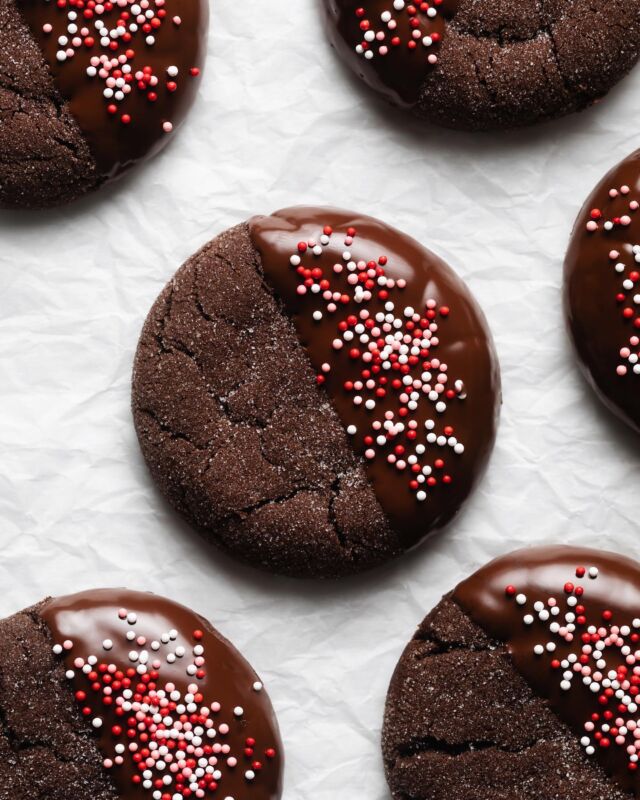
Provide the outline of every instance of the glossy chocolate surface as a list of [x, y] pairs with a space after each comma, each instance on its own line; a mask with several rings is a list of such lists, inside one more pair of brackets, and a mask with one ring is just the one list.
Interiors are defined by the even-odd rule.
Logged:
[[[633, 371], [640, 345], [631, 343], [631, 337], [640, 336], [640, 278], [637, 272], [640, 267], [632, 248], [640, 243], [640, 213], [629, 205], [640, 200], [640, 151], [636, 151], [603, 179], [586, 202], [577, 219], [565, 261], [565, 308], [571, 335], [584, 373], [604, 403], [635, 430], [640, 430], [640, 372]], [[621, 357], [621, 348], [629, 348], [631, 357]], [[615, 223], [609, 231], [604, 228], [607, 221]], [[625, 367], [625, 374], [619, 374], [618, 367]], [[621, 187], [628, 187], [629, 193], [621, 193]], [[615, 269], [618, 264], [623, 266], [622, 272]], [[610, 194], [611, 190], [617, 191], [613, 198]], [[589, 231], [587, 225], [598, 229]]]
[[[365, 461], [368, 475], [380, 504], [407, 549], [453, 517], [476, 484], [485, 466], [494, 442], [500, 399], [499, 369], [487, 323], [463, 282], [440, 259], [406, 235], [374, 219], [331, 208], [295, 207], [249, 221], [252, 239], [260, 255], [267, 283], [273, 288], [293, 322], [312, 363], [357, 452]], [[432, 322], [437, 324], [438, 345], [423, 351], [408, 375], [415, 378], [431, 362], [431, 384], [436, 385], [437, 363], [448, 365], [444, 387], [453, 394], [440, 414], [426, 395], [421, 394], [416, 407], [403, 420], [417, 422], [416, 436], [411, 442], [406, 431], [387, 443], [371, 447], [364, 438], [374, 423], [383, 421], [387, 413], [400, 420], [399, 390], [391, 389], [390, 380], [405, 377], [401, 371], [380, 369], [379, 357], [368, 364], [352, 356], [351, 347], [360, 346], [362, 354], [377, 341], [373, 330], [370, 346], [357, 340], [337, 351], [333, 341], [343, 335], [338, 325], [349, 315], [359, 315], [364, 308], [372, 319], [385, 311], [385, 303], [394, 300], [394, 313], [403, 318], [403, 308], [410, 307], [424, 315], [426, 301], [436, 301]], [[309, 248], [302, 256], [302, 266], [319, 270], [330, 282], [332, 291], [352, 297], [334, 313], [328, 313], [321, 295], [310, 292], [303, 296], [297, 292], [301, 278], [289, 260], [300, 242], [319, 241], [326, 225], [334, 231], [318, 256]], [[351, 262], [372, 262], [386, 256], [385, 278], [406, 282], [406, 287], [390, 289], [387, 300], [375, 294], [369, 302], [358, 304], [353, 297], [344, 251], [348, 250]], [[444, 465], [434, 468], [430, 476], [435, 485], [419, 484], [428, 496], [420, 501], [410, 485], [413, 475], [410, 464], [403, 470], [388, 461], [398, 445], [406, 447], [405, 459], [419, 443], [427, 448], [419, 462], [434, 465], [440, 457]], [[346, 391], [345, 382], [361, 380], [363, 367], [380, 370], [373, 378], [388, 377], [385, 396], [379, 397], [373, 389], [361, 391], [362, 404], [355, 406], [357, 391]], [[441, 434], [447, 429], [465, 448], [461, 455], [448, 444], [427, 443], [427, 432]], [[357, 231], [351, 244], [345, 245], [345, 234], [350, 227]], [[375, 399], [375, 409], [366, 409], [365, 400]], [[323, 318], [317, 321], [312, 314], [322, 309]], [[428, 420], [435, 420], [435, 429], [427, 431]], [[377, 451], [373, 459], [365, 455], [370, 449]], [[336, 262], [343, 266], [339, 273], [334, 272]], [[406, 322], [400, 330], [406, 334], [409, 326]], [[349, 434], [352, 425], [358, 432]]]
[[[575, 674], [568, 690], [560, 687], [566, 668], [552, 666], [553, 659], [560, 661], [572, 655], [582, 656], [583, 639], [592, 625], [599, 633], [629, 626], [625, 640], [633, 652], [638, 649], [640, 622], [640, 564], [624, 557], [601, 551], [569, 547], [551, 547], [520, 550], [491, 562], [454, 589], [453, 598], [476, 623], [492, 638], [507, 645], [515, 666], [537, 693], [546, 699], [561, 719], [571, 727], [579, 739], [589, 734], [596, 752], [588, 757], [594, 759], [624, 788], [640, 796], [640, 782], [637, 772], [630, 770], [625, 748], [634, 737], [630, 732], [624, 743], [615, 744], [615, 723], [618, 717], [633, 721], [639, 717], [638, 711], [620, 713], [615, 696], [602, 705], [600, 699], [605, 690], [601, 681], [598, 692], [584, 684], [581, 674]], [[594, 713], [600, 715], [599, 726], [606, 711], [612, 711], [611, 726], [614, 730], [606, 735], [608, 746], [599, 746], [585, 727]], [[607, 668], [602, 666], [603, 677], [625, 663], [620, 646], [612, 643], [603, 650]], [[566, 626], [565, 613], [572, 613], [576, 616], [573, 641], [568, 642], [558, 633], [549, 633], [549, 625], [554, 619]], [[561, 613], [543, 621], [533, 606], [537, 601], [543, 604], [542, 612], [549, 613], [551, 597], [556, 601]], [[554, 644], [555, 649], [536, 656], [534, 646]], [[638, 677], [633, 677], [634, 686], [625, 688], [624, 694], [636, 696]], [[587, 659], [595, 679], [597, 670], [592, 659]], [[523, 621], [528, 613], [534, 620], [528, 625]], [[586, 569], [583, 578], [577, 574], [578, 567]], [[589, 574], [590, 568], [597, 568], [597, 578]], [[521, 594], [527, 597], [521, 605], [516, 598]], [[577, 605], [567, 606], [570, 597], [574, 597]], [[513, 587], [515, 594], [509, 595], [506, 587]]]
[[[459, 6], [459, 0], [444, 0], [440, 3], [405, 3], [403, 9], [395, 10], [393, 0], [324, 0], [327, 7], [329, 35], [333, 45], [352, 69], [371, 86], [398, 106], [411, 107], [418, 102], [421, 86], [425, 77], [437, 64], [429, 61], [430, 56], [437, 57], [446, 29], [447, 20], [454, 16]], [[356, 48], [363, 45], [368, 31], [385, 36], [367, 43], [366, 49], [375, 51], [373, 58], [369, 59], [362, 53], [357, 53]], [[381, 19], [383, 14], [390, 14], [395, 27], [389, 29], [389, 24]], [[423, 37], [431, 37], [435, 40], [428, 47], [423, 44]], [[427, 6], [437, 11], [435, 18], [427, 15]], [[379, 46], [388, 47], [388, 52], [381, 54]], [[414, 37], [414, 31], [419, 31], [419, 37]], [[415, 47], [409, 46], [409, 42], [415, 43]]]
[[[266, 692], [253, 687], [260, 680], [247, 662], [207, 621], [184, 606], [153, 594], [117, 589], [103, 589], [52, 599], [43, 606], [40, 613], [52, 634], [54, 646], [69, 641], [74, 645], [60, 656], [68, 669], [74, 670], [74, 660], [96, 655], [95, 674], [102, 677], [99, 664], [113, 664], [121, 671], [138, 668], [146, 658], [142, 655], [132, 661], [131, 651], [148, 654], [149, 669], [153, 669], [153, 661], [158, 658], [156, 685], [159, 690], [171, 682], [183, 698], [194, 683], [201, 694], [193, 710], [217, 702], [222, 708], [209, 714], [215, 723], [216, 736], [202, 736], [204, 744], [230, 745], [230, 753], [218, 753], [218, 768], [222, 773], [216, 790], [206, 790], [205, 797], [232, 797], [236, 800], [279, 800], [282, 788], [282, 749], [276, 719]], [[134, 741], [144, 747], [144, 741], [126, 736], [128, 714], [118, 716], [115, 703], [103, 706], [100, 692], [91, 692], [92, 682], [103, 680], [86, 674], [76, 666], [69, 690], [86, 692], [87, 698], [78, 700], [80, 707], [91, 707], [86, 724], [90, 728], [95, 717], [102, 719], [102, 727], [95, 732], [105, 759], [114, 759], [114, 745]], [[150, 800], [154, 789], [133, 784], [132, 778], [141, 773], [131, 753], [125, 752], [122, 765], [112, 765], [108, 771], [122, 797], [128, 800]], [[205, 676], [189, 675], [187, 670], [196, 660], [193, 649], [202, 646]], [[257, 759], [262, 764], [251, 781], [244, 776]], [[164, 770], [154, 770], [153, 779], [163, 775], [174, 775], [168, 763]], [[120, 609], [137, 616], [133, 622], [119, 616]], [[245, 754], [248, 737], [255, 740], [250, 757]], [[112, 725], [121, 725], [125, 733], [114, 737]], [[122, 696], [122, 690], [112, 683], [114, 700]], [[237, 757], [237, 766], [228, 766], [228, 757]], [[172, 798], [176, 782], [164, 790]], [[133, 640], [126, 639], [129, 631], [136, 632]], [[185, 652], [179, 657], [174, 656], [182, 646]], [[268, 757], [264, 753], [272, 747], [275, 752]], [[145, 637], [146, 641], [135, 641], [138, 636]], [[183, 719], [190, 720], [191, 709]], [[233, 713], [238, 706], [242, 714]], [[173, 709], [173, 718], [180, 712]], [[224, 723], [230, 727], [224, 732]]]
[[[131, 0], [123, 7], [117, 4], [99, 16], [82, 0], [66, 0], [63, 5], [45, 0], [18, 0], [18, 5], [46, 58], [58, 89], [87, 139], [103, 180], [113, 178], [137, 162], [154, 154], [168, 143], [183, 120], [194, 99], [204, 61], [209, 12], [207, 0], [149, 0], [147, 11], [154, 12], [147, 32], [142, 25], [128, 38], [121, 36], [114, 39], [116, 48], [103, 47], [95, 22], [103, 21], [108, 31], [115, 30], [122, 14], [131, 15], [126, 24], [133, 20]], [[120, 102], [104, 97], [105, 81], [98, 75], [91, 77], [87, 74], [93, 56], [123, 57], [127, 52], [134, 54], [126, 61], [134, 78], [131, 92]], [[79, 30], [76, 34], [81, 40], [72, 56], [59, 60], [58, 53], [70, 46], [74, 35], [68, 31], [68, 24], [75, 24]], [[146, 69], [158, 80], [157, 85], [139, 89], [137, 74]], [[77, 21], [69, 23], [69, 11], [77, 13]], [[64, 45], [60, 45], [59, 36], [66, 36], [69, 41]], [[178, 74], [172, 75], [166, 70], [177, 66]], [[117, 106], [117, 113], [109, 113], [109, 104]], [[172, 125], [172, 132], [164, 131], [165, 122]], [[83, 28], [88, 29], [88, 37], [79, 36]], [[149, 45], [145, 38], [151, 34], [155, 41]], [[93, 38], [93, 45], [85, 45], [86, 38]], [[131, 118], [126, 125], [122, 120], [123, 114]], [[158, 96], [155, 102], [149, 98], [152, 92]], [[45, 26], [53, 29], [47, 34]]]

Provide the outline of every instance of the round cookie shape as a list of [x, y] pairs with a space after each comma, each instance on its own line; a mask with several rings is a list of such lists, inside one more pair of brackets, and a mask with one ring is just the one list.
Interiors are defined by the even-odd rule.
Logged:
[[601, 399], [615, 414], [638, 432], [640, 428], [640, 216], [640, 151], [636, 151], [607, 174], [586, 202], [577, 219], [565, 261], [564, 277], [565, 293], [565, 310], [572, 339], [583, 371]]
[[327, 10], [329, 39], [343, 59], [367, 84], [393, 104], [433, 123], [465, 130], [484, 130], [512, 128], [554, 118], [582, 109], [604, 96], [635, 64], [640, 54], [640, 17], [635, 0], [620, 0], [614, 4], [606, 0], [559, 0], [553, 3], [541, 3], [536, 0], [433, 0], [418, 3], [406, 0], [324, 0]]
[[301, 577], [337, 577], [378, 565], [413, 547], [453, 517], [469, 495], [485, 467], [495, 436], [500, 397], [498, 364], [484, 317], [462, 282], [440, 259], [400, 232], [369, 217], [329, 208], [295, 207], [253, 219], [215, 239], [181, 269], [157, 301], [145, 324], [134, 366], [133, 409], [140, 444], [152, 474], [171, 502], [196, 528], [233, 555], [270, 571]]
[[195, 98], [203, 64], [208, 23], [207, 0], [150, 0], [140, 3], [130, 0], [123, 3], [86, 4], [83, 0], [65, 0], [57, 3], [46, 0], [2, 0], [0, 7], [0, 66], [7, 76], [0, 90], [3, 100], [0, 121], [6, 134], [0, 141], [0, 204], [10, 207], [47, 207], [70, 201], [121, 175], [135, 164], [154, 155], [171, 140]]
[[386, 707], [383, 744], [387, 775], [394, 797], [438, 798], [460, 793], [479, 775], [487, 797], [519, 796], [524, 800], [627, 798], [640, 795], [636, 730], [638, 714], [637, 695], [640, 670], [636, 643], [640, 640], [640, 564], [619, 555], [584, 548], [550, 547], [519, 550], [488, 564], [458, 586], [426, 617], [403, 655], [391, 681]]
[[282, 748], [274, 713], [261, 681], [245, 660], [207, 621], [184, 606], [151, 594], [118, 589], [103, 589], [47, 600], [0, 622], [2, 665], [0, 745], [10, 769], [0, 771], [0, 792], [19, 796], [77, 800], [90, 796], [99, 800], [178, 800], [184, 797], [279, 800], [282, 788]]

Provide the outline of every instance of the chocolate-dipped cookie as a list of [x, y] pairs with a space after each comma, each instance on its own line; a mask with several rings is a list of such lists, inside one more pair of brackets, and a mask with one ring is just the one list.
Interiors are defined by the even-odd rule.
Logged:
[[208, 0], [127, 0], [100, 4], [83, 0], [0, 0], [0, 206], [42, 208], [68, 202], [115, 178], [136, 163], [158, 152], [172, 137], [194, 99], [203, 62], [208, 21]]
[[334, 577], [373, 567], [411, 548], [455, 516], [482, 473], [494, 440], [500, 393], [497, 361], [484, 317], [461, 280], [440, 259], [400, 232], [373, 219], [334, 209], [300, 207], [253, 219], [215, 238], [180, 269], [153, 306], [142, 332], [133, 374], [133, 412], [140, 444], [154, 479], [173, 505], [206, 537], [245, 562], [291, 576]]
[[420, 118], [452, 128], [475, 130], [508, 128], [527, 125], [583, 109], [600, 98], [634, 66], [640, 54], [640, 10], [635, 0], [557, 0], [548, 3], [537, 0], [433, 0], [413, 3], [406, 0], [323, 0], [327, 8], [329, 38], [346, 63], [370, 86], [395, 105], [410, 110]]
[[612, 553], [572, 547], [528, 548], [495, 560], [456, 587], [425, 619], [405, 651], [392, 678], [386, 705], [383, 739], [385, 766], [394, 799], [437, 800], [453, 797], [534, 800], [618, 800], [640, 796], [638, 764], [640, 728], [637, 698], [640, 688], [640, 564]]
[[47, 600], [0, 622], [0, 797], [30, 800], [180, 800], [187, 798], [239, 800], [277, 800], [281, 797], [282, 747], [273, 710], [260, 680], [242, 656], [208, 622], [184, 606], [152, 594], [116, 589], [103, 589]]
[[576, 222], [565, 262], [565, 307], [570, 333], [582, 368], [587, 378], [605, 404], [635, 430], [640, 430], [640, 213], [640, 151], [636, 151], [607, 174], [586, 202]]

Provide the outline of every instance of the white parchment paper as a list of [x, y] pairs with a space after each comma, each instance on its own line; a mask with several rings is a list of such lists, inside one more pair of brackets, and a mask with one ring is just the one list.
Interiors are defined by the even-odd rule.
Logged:
[[[349, 76], [326, 43], [318, 0], [272, 0], [255, 4], [217, 0], [212, 9], [210, 56], [198, 103], [184, 128], [164, 154], [122, 182], [75, 206], [47, 213], [0, 214], [0, 615], [7, 615], [48, 595], [113, 584], [152, 590], [188, 604], [208, 617], [242, 650], [263, 677], [278, 712], [287, 753], [285, 797], [303, 800], [383, 800], [388, 797], [379, 752], [379, 735], [386, 687], [400, 652], [427, 610], [458, 580], [490, 558], [527, 543], [573, 542], [640, 555], [639, 443], [600, 408], [579, 375], [563, 327], [560, 298], [562, 259], [574, 218], [585, 197], [606, 170], [640, 144], [640, 69], [624, 81], [600, 106], [563, 121], [507, 135], [472, 136], [431, 129], [394, 114]], [[129, 410], [131, 362], [140, 329], [151, 303], [181, 262], [215, 234], [251, 215], [298, 203], [334, 204], [378, 216], [421, 240], [458, 270], [482, 304], [494, 333], [503, 371], [504, 407], [497, 445], [486, 479], [454, 526], [414, 554], [385, 569], [350, 581], [320, 585], [275, 579], [238, 566], [205, 545], [169, 509], [151, 483], [137, 447]]]

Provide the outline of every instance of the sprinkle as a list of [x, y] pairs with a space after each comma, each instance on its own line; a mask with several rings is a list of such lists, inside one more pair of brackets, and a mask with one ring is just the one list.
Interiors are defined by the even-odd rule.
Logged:
[[[288, 258], [301, 308], [315, 321], [333, 319], [334, 328], [328, 330], [331, 359], [317, 365], [316, 383], [330, 390], [343, 391], [353, 408], [355, 422], [345, 426], [348, 436], [356, 437], [354, 446], [367, 462], [380, 459], [399, 477], [405, 479], [407, 488], [419, 503], [425, 502], [436, 487], [446, 488], [456, 479], [453, 468], [465, 452], [465, 446], [445, 419], [449, 406], [464, 401], [467, 396], [464, 381], [454, 376], [449, 365], [436, 357], [442, 329], [455, 312], [435, 298], [428, 298], [420, 309], [401, 301], [407, 281], [395, 278], [386, 254], [359, 260], [354, 248], [359, 244], [356, 230], [349, 227], [343, 237], [329, 225], [322, 227], [316, 237], [296, 242]], [[354, 376], [334, 387], [334, 365], [346, 365]], [[328, 265], [319, 260], [326, 252]]]
[[[583, 724], [584, 734], [579, 740], [587, 756], [593, 756], [598, 748], [621, 747], [626, 755], [630, 769], [634, 769], [638, 760], [640, 729], [637, 719], [638, 708], [636, 683], [640, 672], [640, 652], [637, 648], [638, 634], [631, 631], [640, 627], [640, 618], [634, 619], [631, 625], [616, 625], [613, 611], [605, 609], [595, 624], [589, 624], [586, 605], [582, 598], [588, 593], [588, 586], [568, 580], [556, 597], [532, 601], [532, 608], [536, 613], [546, 640], [544, 644], [540, 641], [533, 646], [533, 654], [538, 658], [548, 653], [551, 657], [550, 668], [560, 672], [559, 688], [564, 693], [571, 693], [574, 683], [586, 686], [597, 699], [597, 711], [589, 714]], [[578, 581], [598, 579], [599, 571], [594, 565], [588, 568], [577, 566], [574, 571]], [[558, 597], [563, 597], [569, 611], [564, 613], [565, 624], [550, 620], [560, 612]], [[535, 625], [535, 616], [528, 612], [523, 615], [524, 625]], [[565, 654], [561, 659], [554, 655], [559, 646]], [[513, 593], [505, 592], [506, 599], [511, 600]]]
[[[375, 58], [391, 58], [399, 51], [411, 53], [418, 61], [424, 53], [426, 64], [435, 65], [438, 60], [437, 55], [430, 51], [441, 42], [441, 35], [434, 24], [434, 19], [439, 15], [436, 7], [427, 3], [417, 4], [408, 4], [403, 0], [393, 0], [391, 8], [376, 13], [372, 11], [371, 16], [379, 18], [380, 23], [374, 24], [370, 19], [366, 8], [362, 6], [355, 8], [355, 15], [358, 21], [360, 35], [354, 46], [355, 52], [369, 61]], [[422, 16], [418, 16], [418, 9], [423, 12]], [[441, 0], [436, 0], [436, 5], [440, 4]]]
[[[634, 331], [626, 334], [627, 341], [618, 348], [617, 352], [611, 353], [612, 362], [617, 356], [620, 360], [611, 367], [616, 376], [621, 379], [640, 374], [640, 338], [636, 335], [640, 325], [640, 272], [637, 267], [640, 262], [640, 245], [629, 242], [629, 248], [623, 248], [624, 255], [617, 249], [610, 249], [608, 256], [614, 271], [620, 278], [615, 296], [621, 320], [621, 339], [625, 334], [625, 330], [631, 325]], [[595, 208], [590, 211], [589, 220], [586, 224], [587, 231], [591, 233], [599, 232], [603, 235], [618, 229], [620, 239], [623, 235], [623, 229], [631, 227], [633, 216], [640, 207], [637, 199], [629, 199], [630, 187], [625, 185], [619, 188], [612, 187], [608, 192], [609, 202], [616, 204], [616, 213], [606, 220], [601, 209]], [[620, 203], [624, 203], [624, 207], [629, 213], [618, 213]]]

